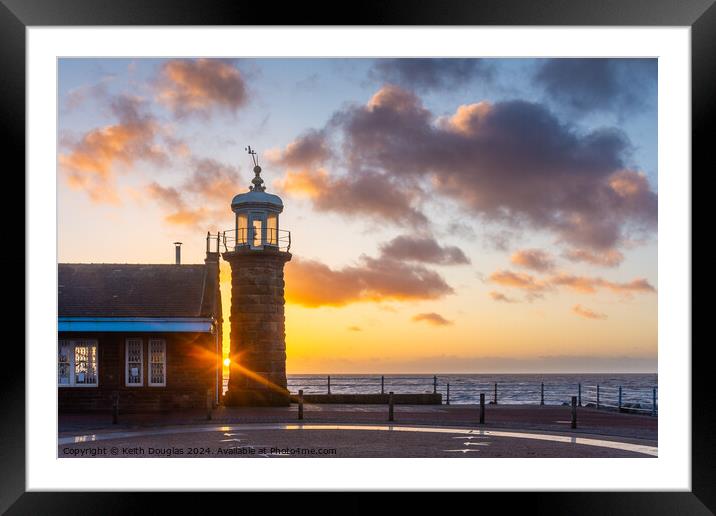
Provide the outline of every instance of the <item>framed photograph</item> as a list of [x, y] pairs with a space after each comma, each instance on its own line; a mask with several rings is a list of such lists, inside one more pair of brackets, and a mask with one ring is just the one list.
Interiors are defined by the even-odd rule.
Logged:
[[[324, 12], [323, 25], [299, 26], [298, 5], [279, 12], [256, 4], [120, 3], [102, 7], [80, 0], [59, 4], [2, 0], [3, 117], [26, 174], [26, 364], [11, 376], [3, 454], [2, 508], [10, 513], [73, 514], [81, 497], [97, 513], [136, 505], [140, 491], [530, 491], [531, 500], [549, 499], [549, 513], [707, 513], [714, 510], [714, 448], [708, 432], [714, 409], [704, 382], [705, 352], [691, 341], [691, 169], [706, 152], [705, 138], [713, 119], [713, 40], [716, 11], [711, 2], [572, 2], [478, 4], [370, 5], [347, 21]], [[78, 494], [69, 491], [123, 491], [122, 496]]]

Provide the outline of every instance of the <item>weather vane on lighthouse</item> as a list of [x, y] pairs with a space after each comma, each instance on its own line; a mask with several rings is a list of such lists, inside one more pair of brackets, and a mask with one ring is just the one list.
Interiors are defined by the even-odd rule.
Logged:
[[245, 150], [251, 155], [254, 165], [253, 169], [255, 176], [252, 180], [253, 186], [248, 187], [250, 191], [255, 191], [264, 192], [266, 188], [263, 184], [264, 182], [260, 175], [262, 169], [261, 168], [258, 163], [258, 156], [255, 150], [248, 146]]

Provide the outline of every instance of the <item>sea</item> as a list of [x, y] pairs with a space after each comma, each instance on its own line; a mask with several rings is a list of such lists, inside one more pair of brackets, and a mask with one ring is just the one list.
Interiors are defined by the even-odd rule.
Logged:
[[[477, 404], [481, 393], [485, 394], [486, 403], [494, 401], [496, 384], [498, 404], [540, 404], [543, 396], [545, 405], [557, 405], [570, 404], [572, 395], [580, 397], [582, 405], [597, 404], [597, 387], [598, 385], [600, 407], [617, 407], [619, 403], [619, 390], [621, 386], [622, 406], [645, 410], [650, 410], [655, 401], [658, 408], [657, 373], [620, 373], [616, 374], [602, 373], [574, 374], [440, 374], [436, 375], [402, 374], [382, 375], [382, 391], [398, 393], [430, 393], [435, 391], [442, 394], [444, 404], [448, 399], [448, 383], [450, 404]], [[329, 375], [331, 394], [356, 393], [364, 394], [381, 392], [381, 375], [371, 374], [357, 375], [351, 374], [321, 375], [313, 374], [295, 375], [288, 375], [288, 388], [291, 393], [297, 393], [300, 388], [307, 394], [319, 393], [324, 394], [328, 393]]]

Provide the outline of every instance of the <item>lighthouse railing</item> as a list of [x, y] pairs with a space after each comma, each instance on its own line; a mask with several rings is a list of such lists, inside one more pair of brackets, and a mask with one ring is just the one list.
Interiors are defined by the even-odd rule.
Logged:
[[290, 251], [291, 243], [291, 236], [290, 231], [271, 228], [264, 228], [262, 232], [251, 227], [234, 228], [221, 232], [221, 240], [224, 252], [232, 252], [243, 248], [250, 249], [254, 249], [273, 248], [285, 252]]

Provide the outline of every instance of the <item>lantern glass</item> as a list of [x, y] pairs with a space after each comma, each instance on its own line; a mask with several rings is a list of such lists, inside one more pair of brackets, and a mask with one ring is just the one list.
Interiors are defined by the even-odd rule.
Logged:
[[270, 213], [267, 218], [267, 244], [274, 246], [278, 244], [278, 216], [274, 213]]
[[262, 220], [259, 218], [253, 218], [252, 221], [252, 225], [253, 233], [251, 238], [252, 242], [252, 247], [261, 247], [263, 243], [262, 240]]
[[243, 213], [237, 215], [237, 232], [236, 239], [237, 245], [246, 245], [248, 236], [247, 235], [248, 223], [248, 219], [247, 214]]

